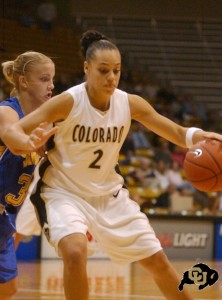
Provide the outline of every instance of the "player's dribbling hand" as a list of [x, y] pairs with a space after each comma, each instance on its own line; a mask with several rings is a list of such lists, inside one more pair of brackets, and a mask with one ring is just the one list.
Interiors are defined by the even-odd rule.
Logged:
[[201, 140], [206, 140], [210, 139], [211, 140], [216, 140], [222, 142], [222, 135], [218, 133], [214, 132], [210, 132], [201, 130], [199, 130], [195, 132], [193, 139], [193, 143], [196, 144], [198, 142], [203, 141]]

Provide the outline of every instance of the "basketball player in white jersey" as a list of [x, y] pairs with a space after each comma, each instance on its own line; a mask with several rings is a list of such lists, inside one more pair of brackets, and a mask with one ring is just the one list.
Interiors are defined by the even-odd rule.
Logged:
[[[2, 134], [2, 138], [12, 152], [19, 154], [28, 151], [33, 151], [41, 146], [50, 138], [48, 145], [48, 158], [40, 165], [40, 174], [41, 180], [37, 183], [36, 193], [41, 195], [42, 201], [36, 201], [34, 194], [32, 200], [39, 211], [40, 221], [51, 243], [62, 258], [64, 263], [64, 287], [66, 300], [89, 300], [86, 266], [87, 260], [87, 240], [86, 235], [87, 229], [112, 260], [121, 264], [138, 261], [152, 274], [155, 281], [166, 298], [172, 300], [190, 300], [194, 298], [186, 288], [181, 293], [178, 289], [181, 278], [173, 268], [165, 254], [145, 214], [141, 212], [138, 204], [130, 199], [122, 177], [115, 169], [118, 162], [119, 152], [129, 130], [131, 119], [136, 120], [160, 136], [182, 147], [188, 148], [194, 143], [207, 138], [222, 140], [222, 135], [206, 132], [194, 127], [188, 128], [180, 126], [157, 113], [146, 100], [136, 95], [132, 95], [118, 89], [121, 69], [121, 56], [117, 46], [97, 31], [86, 31], [81, 38], [81, 49], [84, 60], [84, 70], [86, 77], [86, 82], [71, 88], [48, 101], [39, 108], [8, 129]], [[55, 123], [55, 128], [48, 129], [47, 124]], [[45, 204], [46, 211], [41, 210]]]

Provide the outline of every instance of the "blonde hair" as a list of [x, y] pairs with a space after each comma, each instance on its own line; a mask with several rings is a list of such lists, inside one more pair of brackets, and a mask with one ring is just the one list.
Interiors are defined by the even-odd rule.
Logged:
[[50, 62], [54, 64], [50, 57], [47, 56], [41, 53], [33, 51], [28, 51], [26, 52], [21, 54], [17, 56], [17, 58], [13, 61], [7, 61], [2, 63], [3, 74], [7, 81], [11, 83], [13, 86], [13, 88], [11, 92], [11, 96], [14, 96], [19, 89], [19, 81], [18, 79], [20, 75], [24, 75], [30, 72], [32, 72], [32, 70], [36, 64]]

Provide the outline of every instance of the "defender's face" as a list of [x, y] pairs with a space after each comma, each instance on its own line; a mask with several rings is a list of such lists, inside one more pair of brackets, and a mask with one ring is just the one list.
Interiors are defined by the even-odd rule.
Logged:
[[44, 63], [36, 65], [31, 72], [26, 75], [27, 91], [27, 92], [30, 96], [32, 100], [36, 100], [39, 104], [43, 103], [52, 97], [52, 90], [54, 89], [54, 85], [53, 81], [55, 74], [55, 66], [53, 63], [47, 62], [48, 63]]

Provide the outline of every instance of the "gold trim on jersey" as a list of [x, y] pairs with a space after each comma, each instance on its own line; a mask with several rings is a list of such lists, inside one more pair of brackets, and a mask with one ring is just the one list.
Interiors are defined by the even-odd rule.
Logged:
[[37, 165], [39, 161], [40, 157], [36, 152], [32, 152], [27, 154], [24, 154], [20, 155], [24, 158], [23, 165], [24, 169], [26, 166], [33, 165]]
[[6, 146], [4, 145], [2, 146], [0, 146], [0, 155], [1, 157], [4, 152], [6, 148]]

